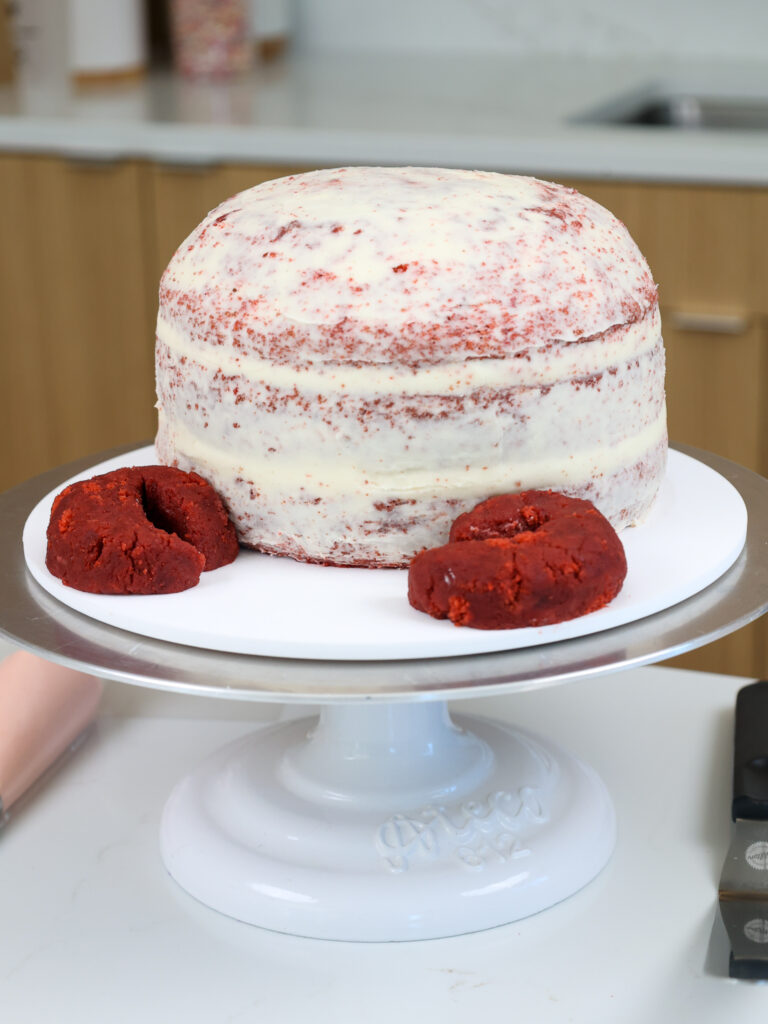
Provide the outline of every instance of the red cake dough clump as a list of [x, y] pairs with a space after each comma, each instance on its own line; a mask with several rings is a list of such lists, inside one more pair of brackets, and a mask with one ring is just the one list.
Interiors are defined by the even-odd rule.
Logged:
[[201, 573], [233, 562], [239, 549], [236, 531], [218, 494], [202, 477], [163, 465], [120, 469], [69, 485], [54, 500], [47, 535], [46, 567], [66, 585], [85, 592], [103, 594], [158, 594], [178, 592], [197, 585]]
[[501, 629], [547, 625], [575, 618], [605, 606], [620, 592], [628, 568], [623, 547], [613, 527], [590, 502], [549, 491], [530, 491], [490, 498], [454, 521], [447, 545], [424, 550], [412, 560], [409, 570], [409, 601], [413, 607], [436, 618], [447, 618], [457, 625], [483, 629]]

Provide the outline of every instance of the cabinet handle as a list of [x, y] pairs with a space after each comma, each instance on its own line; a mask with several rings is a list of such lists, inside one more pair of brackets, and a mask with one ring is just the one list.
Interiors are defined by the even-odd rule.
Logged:
[[672, 328], [680, 331], [730, 335], [740, 335], [745, 333], [750, 325], [750, 317], [744, 313], [733, 313], [699, 312], [679, 310], [669, 310], [664, 313], [664, 318]]

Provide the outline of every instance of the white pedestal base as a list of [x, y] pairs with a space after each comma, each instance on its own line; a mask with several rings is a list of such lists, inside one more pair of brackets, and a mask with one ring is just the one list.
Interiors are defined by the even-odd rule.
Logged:
[[589, 882], [607, 862], [616, 839], [613, 807], [604, 785], [590, 768], [552, 744], [511, 727], [479, 717], [457, 716], [454, 725], [443, 702], [377, 705], [330, 705], [316, 718], [277, 724], [218, 751], [175, 788], [166, 806], [161, 831], [162, 856], [169, 872], [182, 887], [204, 904], [244, 922], [301, 936], [358, 941], [388, 941], [445, 937], [489, 928], [533, 914], [562, 900]]

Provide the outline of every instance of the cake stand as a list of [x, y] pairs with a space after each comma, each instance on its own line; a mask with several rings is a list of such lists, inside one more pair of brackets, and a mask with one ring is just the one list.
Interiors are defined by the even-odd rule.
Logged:
[[55, 662], [120, 681], [186, 693], [236, 699], [319, 705], [319, 715], [277, 723], [218, 751], [179, 783], [167, 801], [161, 828], [161, 851], [168, 872], [189, 894], [218, 911], [251, 924], [303, 936], [362, 941], [422, 939], [461, 934], [507, 923], [549, 907], [589, 883], [609, 859], [616, 838], [613, 808], [605, 786], [590, 767], [546, 739], [485, 718], [449, 714], [446, 700], [518, 691], [564, 683], [664, 659], [715, 640], [759, 617], [768, 607], [768, 547], [762, 531], [768, 519], [768, 481], [720, 457], [683, 448], [737, 488], [749, 510], [746, 544], [732, 567], [706, 589], [664, 611], [604, 632], [515, 651], [419, 660], [322, 661], [221, 653], [143, 637], [86, 617], [51, 597], [29, 574], [18, 540], [30, 510], [49, 490], [112, 454], [80, 461], [35, 478], [0, 497], [4, 527], [0, 541], [7, 571], [0, 596], [0, 631], [17, 644]]

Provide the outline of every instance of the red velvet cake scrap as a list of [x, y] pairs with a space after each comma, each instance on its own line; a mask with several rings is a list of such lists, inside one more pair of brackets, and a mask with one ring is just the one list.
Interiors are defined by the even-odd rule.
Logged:
[[66, 585], [85, 592], [103, 594], [158, 594], [178, 592], [197, 585], [201, 573], [233, 562], [239, 550], [235, 529], [218, 494], [202, 477], [170, 467], [152, 466], [121, 469], [69, 485], [55, 498], [47, 533], [46, 567]]
[[498, 495], [485, 500], [468, 512], [458, 516], [451, 527], [449, 541], [480, 540], [495, 537], [512, 537], [523, 532], [534, 531], [554, 518], [574, 515], [579, 512], [597, 511], [589, 500], [570, 497], [555, 491], [531, 490], [513, 494]]
[[447, 618], [456, 624], [481, 629], [503, 629], [548, 625], [584, 615], [605, 606], [619, 593], [627, 572], [625, 551], [614, 529], [590, 502], [551, 492], [528, 491], [489, 499], [456, 520], [447, 545], [422, 551], [412, 561], [409, 570], [409, 601], [413, 607], [436, 618]]

